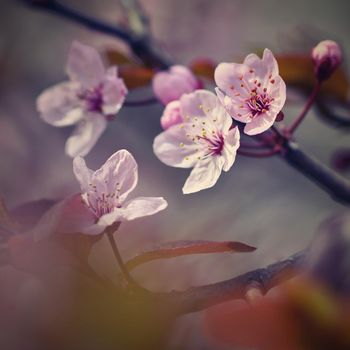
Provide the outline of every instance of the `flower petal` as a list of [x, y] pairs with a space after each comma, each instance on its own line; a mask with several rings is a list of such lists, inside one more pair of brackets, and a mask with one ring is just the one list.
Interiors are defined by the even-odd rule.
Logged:
[[215, 94], [209, 91], [201, 89], [202, 90], [197, 90], [191, 93], [183, 95], [180, 100], [180, 112], [183, 117], [186, 118], [186, 116], [195, 117], [206, 116], [209, 110], [213, 110], [218, 104], [218, 100]]
[[121, 212], [120, 221], [129, 221], [138, 218], [155, 214], [165, 209], [168, 205], [166, 200], [162, 197], [138, 197], [128, 202], [125, 207], [121, 208]]
[[92, 177], [92, 182], [108, 194], [116, 193], [117, 198], [121, 204], [124, 201], [130, 192], [136, 187], [138, 180], [138, 166], [133, 156], [127, 150], [123, 149], [113, 154], [99, 169], [95, 171]]
[[269, 129], [273, 124], [276, 118], [277, 114], [268, 112], [260, 115], [255, 118], [249, 123], [246, 124], [244, 129], [244, 133], [251, 136], [252, 135], [256, 135], [261, 133]]
[[236, 100], [244, 100], [249, 95], [249, 91], [245, 87], [240, 78], [244, 77], [249, 74], [249, 68], [246, 64], [226, 63], [220, 63], [215, 70], [214, 77], [216, 83], [219, 88], [226, 94]]
[[102, 107], [104, 115], [113, 115], [119, 112], [120, 108], [121, 108], [124, 101], [127, 93], [127, 89], [122, 79], [118, 78], [117, 71], [116, 67], [112, 67], [107, 70], [107, 73], [102, 83], [103, 85], [102, 93], [103, 99], [103, 105]]
[[225, 161], [224, 166], [223, 164], [223, 169], [225, 172], [229, 171], [232, 166], [234, 162], [236, 157], [237, 151], [240, 145], [240, 133], [238, 128], [237, 126], [235, 127], [229, 131], [225, 139], [225, 142], [222, 155]]
[[95, 113], [88, 113], [78, 124], [72, 135], [67, 139], [65, 150], [68, 155], [72, 157], [81, 156], [87, 155], [96, 143], [99, 138], [105, 129], [107, 125], [107, 121], [102, 115]]
[[96, 227], [95, 222], [95, 217], [91, 211], [86, 207], [82, 200], [80, 192], [79, 194], [75, 194], [52, 206], [41, 218], [37, 224], [32, 230], [34, 236], [34, 240], [38, 241], [53, 234], [60, 233], [90, 233], [97, 234], [101, 232], [101, 228]]
[[215, 157], [209, 157], [202, 161], [197, 163], [184, 185], [182, 190], [184, 194], [188, 194], [200, 191], [201, 190], [213, 187], [217, 181], [221, 173], [224, 163], [224, 159], [220, 155]]
[[196, 152], [196, 146], [192, 139], [186, 136], [186, 129], [187, 124], [178, 124], [169, 128], [165, 131], [158, 135], [154, 140], [153, 146], [153, 150], [155, 154], [161, 161], [167, 165], [175, 167], [186, 168], [193, 167], [196, 162], [195, 157], [190, 157]]
[[93, 48], [89, 46], [82, 44], [78, 41], [74, 41], [71, 46], [68, 57], [66, 71], [69, 77], [73, 81], [77, 81], [81, 83], [84, 87], [90, 87], [97, 84], [102, 80], [105, 70], [100, 56], [98, 52]]
[[36, 104], [41, 117], [46, 122], [57, 127], [62, 127], [72, 125], [78, 122], [83, 117], [83, 111], [80, 106], [80, 102], [76, 95], [80, 85], [75, 82], [63, 82], [45, 90], [37, 99]]
[[89, 189], [89, 184], [91, 183], [91, 179], [93, 172], [92, 170], [87, 167], [85, 161], [82, 157], [78, 156], [73, 159], [73, 171], [77, 179], [80, 184], [81, 189], [83, 193], [88, 191]]

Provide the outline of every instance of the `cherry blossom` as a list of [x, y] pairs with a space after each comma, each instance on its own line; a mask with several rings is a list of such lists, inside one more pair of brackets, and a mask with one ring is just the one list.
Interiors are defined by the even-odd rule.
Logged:
[[183, 119], [181, 115], [180, 108], [180, 102], [179, 100], [175, 100], [168, 103], [165, 108], [163, 112], [163, 114], [160, 121], [161, 121], [161, 125], [164, 130], [165, 130], [172, 126], [183, 122]]
[[168, 71], [163, 71], [156, 73], [154, 77], [152, 82], [153, 88], [154, 93], [159, 100], [165, 105], [172, 101], [177, 100], [185, 93], [189, 93], [194, 91], [200, 87], [200, 82], [186, 66], [176, 65], [171, 67]]
[[218, 179], [222, 171], [228, 171], [234, 163], [237, 150], [239, 146], [240, 133], [237, 127], [232, 128], [232, 120], [230, 116], [214, 94], [208, 91], [202, 90], [198, 90], [190, 94], [183, 95], [180, 100], [180, 112], [184, 119], [183, 123], [172, 126], [156, 137], [153, 146], [156, 156], [164, 163], [170, 166], [184, 168], [193, 168], [182, 190], [184, 194], [193, 193], [214, 186]]
[[216, 91], [219, 98], [231, 116], [239, 122], [246, 123], [244, 132], [249, 135], [255, 135], [264, 132], [272, 126], [278, 114], [284, 105], [286, 98], [286, 86], [283, 80], [280, 76], [277, 62], [270, 50], [265, 49], [262, 60], [256, 54], [251, 54], [246, 57], [243, 64], [231, 63], [223, 63], [219, 64], [215, 71], [215, 81], [218, 87]]
[[317, 76], [319, 80], [323, 80], [328, 79], [333, 72], [338, 67], [342, 60], [342, 53], [341, 49], [337, 43], [331, 40], [323, 40], [318, 45], [313, 48], [312, 53], [312, 58], [314, 63], [316, 76]]
[[83, 158], [79, 156], [74, 158], [73, 163], [73, 170], [76, 177], [80, 184], [81, 189], [81, 193], [74, 194], [52, 206], [41, 218], [37, 224], [32, 230], [36, 240], [40, 240], [55, 233], [83, 233], [93, 235], [97, 235], [103, 233], [105, 228], [112, 225], [117, 222], [130, 221], [138, 218], [155, 214], [167, 207], [167, 203], [165, 199], [161, 197], [139, 197], [129, 200], [127, 198], [137, 185], [138, 179], [138, 169], [136, 161], [130, 153], [126, 150], [119, 150], [110, 157], [98, 170], [94, 171], [88, 168]]
[[93, 147], [107, 126], [107, 121], [111, 119], [121, 108], [127, 93], [127, 90], [122, 79], [118, 78], [117, 67], [111, 67], [106, 70], [100, 57], [97, 51], [93, 48], [74, 41], [69, 52], [66, 70], [69, 80], [58, 84], [44, 91], [37, 99], [37, 108], [40, 113], [42, 119], [53, 126], [60, 127], [68, 126], [76, 124], [76, 127], [72, 135], [68, 139], [66, 143], [66, 152], [69, 156], [74, 157], [78, 155], [85, 156]]
[[131, 200], [127, 200], [128, 195], [136, 187], [138, 180], [138, 174], [137, 163], [131, 154], [126, 150], [120, 150], [112, 155], [98, 170], [92, 171], [87, 167], [83, 158], [79, 157], [74, 158], [73, 165], [74, 173], [80, 184], [82, 193], [82, 198], [86, 206], [95, 218], [96, 225], [89, 231], [93, 233], [100, 231], [116, 222], [129, 221], [140, 217], [152, 215], [166, 208], [168, 203], [161, 197], [139, 197]]

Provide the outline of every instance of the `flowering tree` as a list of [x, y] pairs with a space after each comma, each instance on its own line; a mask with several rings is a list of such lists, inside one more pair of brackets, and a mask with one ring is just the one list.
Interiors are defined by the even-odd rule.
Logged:
[[[137, 162], [128, 150], [118, 150], [96, 171], [89, 170], [84, 160], [99, 138], [124, 105], [136, 107], [151, 103], [160, 103], [165, 107], [159, 121], [164, 131], [154, 139], [153, 152], [167, 166], [192, 169], [182, 189], [183, 194], [187, 195], [213, 187], [219, 180], [222, 171], [234, 173], [236, 155], [254, 158], [278, 157], [330, 195], [334, 200], [345, 205], [350, 204], [350, 182], [305, 152], [298, 146], [294, 133], [299, 128], [311, 107], [317, 102], [327, 121], [348, 126], [350, 121], [335, 115], [332, 109], [317, 97], [322, 87], [342, 63], [342, 52], [336, 41], [324, 40], [312, 49], [310, 57], [314, 71], [314, 86], [303, 109], [288, 127], [279, 123], [284, 119], [283, 109], [288, 94], [287, 85], [280, 71], [278, 60], [269, 49], [265, 49], [261, 57], [251, 52], [241, 63], [197, 64], [192, 69], [171, 62], [155, 44], [149, 30], [147, 19], [137, 3], [130, 2], [128, 28], [112, 26], [80, 13], [53, 0], [23, 1], [34, 8], [46, 10], [99, 32], [111, 35], [124, 42], [143, 65], [142, 69], [150, 74], [147, 82], [153, 85], [154, 98], [140, 101], [128, 100], [132, 87], [144, 83], [136, 69], [132, 80], [119, 66], [105, 67], [98, 52], [86, 43], [73, 42], [68, 55], [66, 71], [69, 80], [48, 88], [37, 98], [37, 110], [42, 120], [56, 127], [76, 125], [76, 129], [66, 142], [66, 154], [73, 158], [72, 167], [82, 191], [37, 211], [35, 222], [29, 226], [20, 226], [4, 205], [1, 215], [2, 262], [41, 276], [45, 281], [60, 265], [68, 262], [102, 290], [84, 293], [88, 311], [106, 310], [106, 305], [90, 305], [95, 296], [105, 298], [116, 312], [136, 320], [121, 326], [125, 317], [105, 323], [115, 323], [128, 333], [142, 332], [149, 341], [147, 346], [160, 347], [166, 330], [177, 316], [205, 309], [228, 300], [245, 299], [253, 305], [246, 310], [227, 309], [227, 314], [215, 308], [206, 313], [205, 324], [210, 333], [229, 344], [275, 349], [317, 348], [320, 343], [300, 340], [303, 324], [315, 324], [314, 320], [305, 320], [306, 316], [316, 316], [301, 301], [314, 301], [315, 292], [322, 296], [322, 305], [332, 304], [332, 327], [322, 326], [326, 330], [328, 343], [342, 350], [350, 347], [349, 339], [344, 336], [348, 331], [349, 317], [338, 309], [348, 310], [349, 267], [344, 265], [349, 256], [348, 219], [341, 217], [327, 224], [328, 231], [312, 245], [286, 259], [218, 283], [195, 287], [184, 291], [152, 292], [140, 286], [131, 275], [132, 268], [149, 261], [184, 255], [226, 252], [250, 252], [257, 249], [241, 242], [227, 241], [172, 241], [150, 249], [125, 262], [121, 256], [114, 235], [121, 224], [171, 208], [163, 197], [139, 197], [128, 200], [138, 181]], [[90, 248], [104, 235], [108, 237], [121, 273], [118, 285], [98, 273], [88, 263]], [[140, 340], [118, 332], [114, 343], [127, 348], [139, 348]], [[271, 300], [262, 296], [296, 275], [297, 283], [291, 287], [281, 287], [279, 292], [282, 297]], [[253, 338], [244, 336], [244, 328], [259, 327], [266, 321], [265, 328]], [[325, 260], [342, 273], [334, 279], [324, 272]], [[290, 308], [299, 310], [304, 317], [286, 317]], [[157, 326], [147, 325], [149, 314], [155, 315]], [[277, 322], [279, 335], [271, 341], [271, 334]], [[337, 299], [340, 292], [347, 296]], [[340, 159], [346, 163], [346, 157]]]

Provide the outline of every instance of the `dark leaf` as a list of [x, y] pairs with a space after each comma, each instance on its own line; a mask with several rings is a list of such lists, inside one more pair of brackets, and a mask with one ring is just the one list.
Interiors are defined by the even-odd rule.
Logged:
[[240, 242], [227, 241], [221, 242], [199, 240], [193, 241], [178, 241], [166, 242], [154, 248], [139, 254], [131, 259], [126, 263], [126, 267], [130, 270], [133, 269], [139, 265], [154, 260], [172, 258], [185, 255], [210, 253], [231, 252], [251, 252], [257, 249], [256, 248]]

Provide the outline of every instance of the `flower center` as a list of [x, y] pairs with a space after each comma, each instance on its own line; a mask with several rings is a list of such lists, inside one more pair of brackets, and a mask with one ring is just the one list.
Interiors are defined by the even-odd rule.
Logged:
[[209, 144], [208, 147], [208, 151], [209, 151], [208, 155], [214, 156], [221, 155], [224, 145], [224, 139], [222, 134], [220, 133], [216, 133], [211, 135], [213, 136], [210, 138], [204, 138], [205, 141]]
[[85, 107], [88, 111], [102, 113], [103, 98], [102, 91], [102, 85], [97, 85], [99, 86], [89, 89], [84, 89], [80, 91], [77, 95], [79, 99], [83, 101], [85, 103]]
[[256, 90], [253, 90], [250, 94], [250, 96], [246, 101], [248, 108], [251, 110], [253, 117], [265, 113], [269, 110], [270, 103], [271, 101], [268, 97], [266, 93], [261, 94], [257, 94]]
[[94, 215], [98, 218], [113, 211], [116, 208], [120, 208], [121, 204], [119, 198], [120, 188], [118, 182], [115, 192], [111, 193], [100, 192], [95, 184], [91, 183], [89, 191], [85, 193], [85, 201], [90, 210], [94, 213]]

